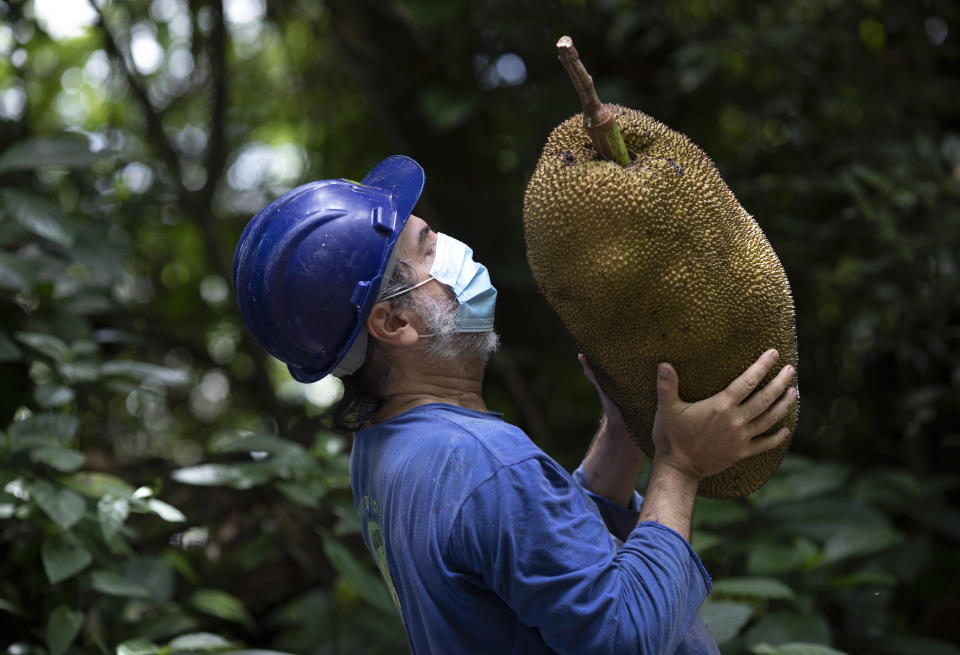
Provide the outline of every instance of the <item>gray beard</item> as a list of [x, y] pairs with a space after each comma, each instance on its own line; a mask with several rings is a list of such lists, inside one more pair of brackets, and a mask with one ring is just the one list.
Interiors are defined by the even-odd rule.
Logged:
[[456, 314], [459, 304], [454, 297], [439, 297], [416, 293], [414, 297], [414, 309], [424, 326], [424, 335], [425, 355], [429, 361], [446, 362], [478, 358], [482, 365], [486, 365], [489, 358], [499, 347], [499, 335], [493, 331], [483, 332], [456, 332]]

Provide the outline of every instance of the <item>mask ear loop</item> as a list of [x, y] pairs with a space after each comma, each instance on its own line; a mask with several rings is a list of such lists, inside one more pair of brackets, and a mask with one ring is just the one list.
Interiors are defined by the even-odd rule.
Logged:
[[426, 279], [411, 286], [388, 295], [383, 297], [378, 300], [378, 302], [388, 300], [393, 298], [407, 293], [419, 287], [424, 285], [434, 279], [432, 276], [428, 276]]

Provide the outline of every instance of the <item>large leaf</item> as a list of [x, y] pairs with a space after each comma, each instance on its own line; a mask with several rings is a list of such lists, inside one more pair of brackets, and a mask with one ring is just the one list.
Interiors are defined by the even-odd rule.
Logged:
[[67, 489], [59, 489], [46, 480], [36, 480], [30, 487], [31, 496], [38, 506], [62, 529], [67, 530], [81, 518], [85, 510], [85, 503], [82, 497]]
[[18, 361], [21, 355], [21, 351], [9, 337], [4, 330], [0, 329], [0, 362]]
[[153, 643], [141, 640], [129, 640], [118, 645], [116, 651], [116, 655], [157, 655], [166, 650]]
[[326, 494], [326, 485], [320, 480], [312, 480], [308, 481], [278, 481], [273, 485], [291, 501], [305, 506], [315, 508], [319, 507], [320, 501]]
[[40, 237], [65, 248], [71, 247], [74, 243], [76, 228], [73, 221], [61, 211], [59, 207], [51, 202], [34, 194], [12, 189], [1, 189], [0, 194], [0, 209], [6, 214], [13, 217], [17, 222], [27, 230]]
[[751, 546], [747, 558], [747, 572], [756, 575], [774, 575], [810, 569], [822, 561], [822, 554], [817, 545], [808, 539], [802, 537], [793, 540], [792, 544], [787, 545], [765, 540], [759, 541]]
[[3, 598], [0, 598], [0, 611], [2, 611], [17, 615], [22, 614], [20, 608], [15, 604]]
[[39, 448], [32, 451], [31, 456], [35, 461], [44, 463], [61, 472], [72, 472], [77, 470], [84, 465], [86, 457], [82, 452], [60, 446], [52, 445]]
[[854, 528], [852, 527], [838, 531], [827, 539], [824, 545], [824, 563], [829, 563], [855, 556], [881, 551], [900, 543], [904, 536], [888, 524], [870, 524]]
[[172, 599], [176, 591], [177, 581], [175, 568], [170, 558], [164, 557], [134, 557], [123, 562], [121, 566], [121, 572], [128, 578], [136, 581], [149, 591], [152, 598], [162, 602], [166, 602]]
[[75, 397], [75, 393], [71, 387], [62, 384], [54, 383], [46, 383], [37, 385], [34, 394], [34, 398], [38, 405], [46, 409], [60, 407], [73, 401]]
[[231, 647], [235, 644], [215, 634], [202, 632], [200, 633], [193, 633], [179, 636], [170, 641], [167, 645], [172, 655], [183, 652], [197, 652], [222, 651]]
[[741, 501], [735, 500], [720, 500], [697, 497], [696, 502], [693, 521], [695, 526], [707, 526], [726, 525], [738, 522], [746, 518], [747, 512]]
[[248, 627], [253, 626], [253, 619], [241, 601], [224, 591], [212, 589], [200, 589], [189, 598], [188, 605], [201, 612], [226, 620], [242, 624]]
[[83, 547], [69, 541], [61, 535], [51, 535], [44, 540], [41, 546], [41, 558], [47, 577], [51, 584], [56, 584], [76, 574], [90, 564], [93, 559], [91, 554]]
[[811, 612], [775, 611], [764, 614], [745, 634], [745, 639], [748, 644], [758, 644], [765, 643], [772, 644], [793, 642], [799, 640], [827, 645], [831, 642], [831, 633], [828, 621], [822, 614]]
[[88, 497], [99, 498], [108, 494], [124, 497], [132, 497], [135, 490], [129, 483], [115, 476], [105, 473], [84, 471], [76, 473], [63, 479], [64, 485]]
[[722, 644], [734, 638], [753, 615], [755, 608], [751, 605], [743, 603], [724, 601], [714, 601], [708, 600], [701, 608], [699, 614], [713, 637], [718, 644]]
[[788, 454], [777, 472], [766, 485], [747, 498], [757, 506], [767, 506], [786, 501], [797, 501], [822, 496], [842, 486], [848, 475], [847, 467], [833, 462], [815, 461], [809, 458], [794, 454]]
[[100, 156], [90, 150], [89, 140], [83, 135], [71, 133], [63, 133], [58, 135], [36, 136], [20, 140], [5, 149], [0, 157], [0, 173], [16, 170], [33, 170], [42, 166], [58, 166], [70, 168], [88, 167]]
[[186, 484], [202, 486], [228, 486], [239, 489], [247, 489], [265, 483], [274, 476], [268, 467], [256, 464], [218, 464], [210, 463], [174, 470], [170, 475], [177, 481]]
[[28, 263], [11, 254], [4, 253], [0, 253], [0, 289], [15, 292], [26, 292], [32, 289], [35, 283], [35, 273]]
[[298, 456], [306, 456], [306, 452], [303, 447], [296, 443], [282, 438], [260, 435], [251, 435], [219, 442], [212, 448], [213, 452], [264, 452], [272, 454], [286, 454]]
[[131, 378], [139, 382], [154, 380], [168, 386], [181, 386], [189, 383], [190, 379], [189, 373], [182, 369], [172, 368], [146, 362], [127, 360], [114, 360], [103, 363], [100, 368], [100, 373], [105, 376], [114, 376]]
[[794, 592], [785, 584], [778, 580], [770, 578], [728, 578], [713, 581], [713, 593], [728, 596], [769, 599], [789, 599], [794, 597]]
[[840, 500], [818, 499], [780, 505], [774, 509], [763, 511], [763, 519], [785, 533], [793, 535], [800, 534], [815, 540], [826, 541], [840, 532], [849, 532], [864, 531], [873, 528], [892, 528], [889, 521], [884, 515], [872, 508], [858, 503]]
[[117, 497], [110, 495], [105, 495], [98, 502], [98, 517], [102, 533], [106, 542], [111, 542], [119, 529], [125, 521], [129, 513], [129, 500], [124, 497]]
[[323, 550], [329, 561], [342, 577], [345, 582], [356, 591], [358, 595], [370, 604], [386, 614], [394, 616], [397, 610], [389, 596], [382, 578], [368, 570], [345, 545], [329, 534], [323, 534]]
[[145, 503], [148, 510], [158, 516], [162, 519], [169, 522], [182, 522], [186, 521], [186, 516], [178, 509], [164, 502], [154, 498], [150, 498]]
[[17, 340], [38, 352], [51, 358], [56, 362], [60, 362], [69, 356], [69, 348], [65, 342], [58, 337], [54, 335], [44, 333], [26, 332], [19, 332], [15, 334]]
[[45, 629], [45, 639], [48, 647], [49, 655], [62, 655], [74, 640], [83, 624], [84, 618], [82, 613], [73, 611], [68, 606], [60, 605], [53, 610], [48, 617]]
[[93, 588], [105, 594], [133, 598], [150, 598], [151, 594], [143, 585], [136, 581], [132, 580], [117, 572], [102, 569], [91, 572], [91, 583]]
[[75, 437], [79, 427], [79, 422], [76, 416], [60, 413], [40, 413], [31, 416], [21, 421], [11, 423], [8, 430], [14, 450], [41, 445], [54, 444], [64, 445]]

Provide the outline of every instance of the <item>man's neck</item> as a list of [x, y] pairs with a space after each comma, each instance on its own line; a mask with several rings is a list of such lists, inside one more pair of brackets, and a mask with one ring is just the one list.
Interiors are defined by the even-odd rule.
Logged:
[[381, 422], [421, 405], [436, 403], [450, 404], [478, 411], [487, 411], [482, 395], [483, 367], [480, 362], [468, 365], [462, 363], [446, 364], [411, 358], [411, 361], [399, 362], [396, 378], [389, 380], [383, 392], [384, 404], [377, 413], [376, 422]]

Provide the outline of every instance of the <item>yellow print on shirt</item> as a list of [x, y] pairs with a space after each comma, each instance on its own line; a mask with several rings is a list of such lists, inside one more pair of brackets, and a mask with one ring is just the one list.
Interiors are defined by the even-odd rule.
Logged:
[[368, 539], [374, 554], [374, 559], [390, 593], [391, 597], [396, 608], [402, 619], [402, 610], [396, 589], [389, 572], [387, 561], [385, 542], [382, 530], [379, 524], [373, 520], [368, 520], [365, 527]]

